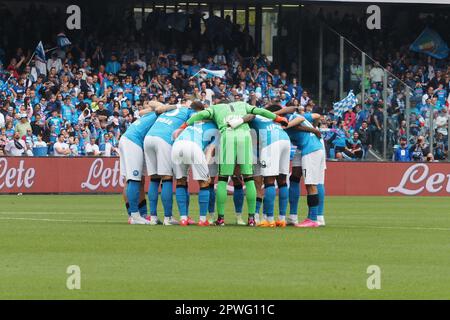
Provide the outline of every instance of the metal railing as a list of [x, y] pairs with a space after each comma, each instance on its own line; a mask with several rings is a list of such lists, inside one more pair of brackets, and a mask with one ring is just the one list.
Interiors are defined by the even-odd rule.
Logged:
[[423, 161], [427, 161], [427, 155], [431, 154], [436, 160], [445, 161], [450, 161], [447, 149], [450, 144], [449, 123], [449, 113], [442, 98], [426, 100], [426, 86], [421, 90], [412, 86], [413, 81], [406, 82], [395, 74], [389, 66], [382, 66], [369, 53], [365, 52], [351, 41], [322, 22], [319, 29], [318, 96], [319, 106], [325, 109], [331, 109], [334, 102], [341, 100], [352, 90], [357, 97], [361, 110], [357, 116], [356, 124], [349, 131], [358, 130], [362, 118], [369, 122], [370, 141], [371, 149], [379, 155], [383, 160], [393, 160], [395, 151], [400, 145], [400, 138], [405, 137], [412, 153], [419, 137], [423, 137], [424, 143], [422, 150], [428, 154], [423, 154]]

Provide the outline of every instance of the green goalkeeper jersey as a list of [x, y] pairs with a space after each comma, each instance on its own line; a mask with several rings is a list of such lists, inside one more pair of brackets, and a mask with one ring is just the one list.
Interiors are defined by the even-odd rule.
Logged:
[[[218, 127], [220, 132], [224, 132], [227, 128], [232, 129], [227, 125], [227, 121], [236, 118], [241, 118], [248, 114], [253, 114], [262, 116], [272, 120], [276, 118], [275, 114], [265, 109], [256, 107], [244, 102], [233, 102], [228, 104], [224, 103], [214, 105], [192, 116], [187, 122], [188, 125], [192, 125], [197, 121], [208, 119], [214, 120]], [[243, 123], [243, 124], [233, 130], [247, 130], [251, 129], [247, 123]]]

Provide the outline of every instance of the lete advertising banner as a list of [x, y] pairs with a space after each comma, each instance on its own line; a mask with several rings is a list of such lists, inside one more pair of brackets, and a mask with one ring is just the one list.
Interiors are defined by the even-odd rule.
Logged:
[[[25, 194], [40, 193], [120, 193], [124, 185], [124, 181], [120, 174], [118, 158], [43, 158], [1, 157], [0, 162], [0, 193], [21, 193]], [[326, 185], [328, 195], [347, 195], [351, 196], [368, 195], [450, 196], [450, 163], [398, 163], [376, 162], [327, 162]], [[198, 183], [192, 183], [189, 190], [194, 193], [198, 191]]]

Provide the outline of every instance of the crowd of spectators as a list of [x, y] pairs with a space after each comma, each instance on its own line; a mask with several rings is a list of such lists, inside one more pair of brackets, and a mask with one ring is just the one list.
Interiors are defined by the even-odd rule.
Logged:
[[[30, 60], [31, 51], [18, 46], [6, 61], [0, 61], [0, 154], [12, 155], [97, 156], [116, 156], [119, 138], [135, 119], [146, 101], [154, 100], [175, 105], [185, 99], [199, 100], [208, 106], [224, 96], [231, 101], [242, 100], [257, 106], [276, 103], [285, 106], [302, 106], [307, 110], [323, 114], [321, 126], [323, 130], [329, 158], [356, 160], [366, 158], [371, 148], [381, 153], [383, 146], [383, 130], [388, 130], [387, 136], [396, 148], [393, 158], [397, 161], [444, 160], [448, 155], [447, 135], [448, 131], [447, 120], [450, 86], [450, 63], [429, 58], [419, 58], [406, 50], [397, 51], [384, 66], [391, 74], [388, 79], [388, 128], [384, 128], [382, 69], [379, 63], [369, 65], [364, 76], [356, 53], [346, 60], [346, 76], [350, 80], [349, 85], [357, 94], [363, 80], [365, 84], [365, 100], [340, 118], [336, 117], [331, 106], [317, 106], [308, 90], [301, 87], [296, 76], [279, 69], [266, 56], [232, 43], [200, 41], [196, 47], [188, 43], [183, 50], [153, 42], [151, 47], [133, 40], [112, 39], [105, 43], [90, 35], [89, 45], [82, 45], [76, 41], [69, 47], [48, 52], [48, 60], [45, 65], [35, 58]], [[406, 128], [405, 113], [405, 85], [412, 87], [410, 128]], [[225, 79], [196, 74], [203, 67], [212, 70], [226, 70]], [[426, 142], [431, 118], [435, 131], [433, 154]], [[411, 141], [405, 141], [406, 130], [410, 130]]]

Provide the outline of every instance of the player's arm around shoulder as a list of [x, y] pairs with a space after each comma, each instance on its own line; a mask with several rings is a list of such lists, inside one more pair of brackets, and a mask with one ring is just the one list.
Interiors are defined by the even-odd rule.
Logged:
[[297, 112], [298, 108], [293, 106], [291, 106], [282, 108], [281, 109], [274, 112], [275, 114], [280, 116], [290, 114]]
[[156, 101], [145, 101], [143, 104], [143, 109], [139, 111], [139, 116], [141, 117], [155, 111], [156, 107], [157, 107], [162, 104]]
[[321, 138], [321, 133], [319, 129], [315, 127], [303, 126], [302, 123], [307, 119], [301, 115], [297, 115], [295, 118], [290, 121], [288, 127], [287, 125], [287, 129], [290, 128], [294, 128], [299, 131], [312, 133], [316, 135], [319, 138]]
[[258, 107], [247, 104], [247, 113], [258, 115], [262, 116], [282, 125], [282, 127], [286, 127], [288, 125], [288, 121], [287, 119], [276, 114], [264, 108], [258, 108]]
[[195, 122], [203, 120], [209, 120], [213, 118], [214, 111], [212, 107], [205, 109], [193, 115], [187, 120], [186, 124], [189, 125], [193, 125]]
[[208, 108], [192, 115], [191, 117], [176, 130], [173, 132], [172, 137], [173, 140], [176, 140], [183, 130], [188, 126], [192, 126], [195, 122], [204, 120], [208, 120], [212, 119], [213, 112]]
[[313, 120], [313, 121], [320, 120], [321, 116], [320, 114], [316, 113], [312, 113], [311, 116]]

